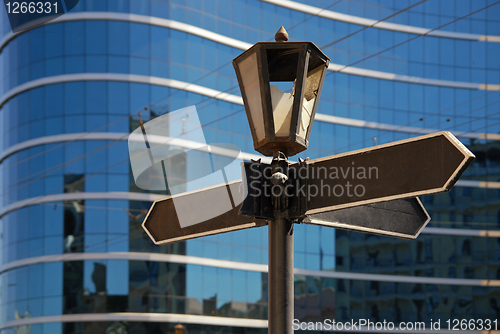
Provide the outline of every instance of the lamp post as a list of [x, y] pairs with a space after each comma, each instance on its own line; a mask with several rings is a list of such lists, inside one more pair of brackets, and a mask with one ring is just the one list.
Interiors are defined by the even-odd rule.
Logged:
[[[269, 316], [269, 334], [293, 334], [292, 326], [294, 305], [293, 286], [294, 282], [293, 271], [293, 254], [294, 250], [292, 212], [289, 202], [294, 200], [293, 196], [284, 191], [288, 181], [288, 157], [307, 149], [312, 126], [329, 60], [312, 42], [287, 42], [289, 36], [282, 26], [275, 36], [276, 42], [265, 42], [257, 43], [232, 61], [233, 63], [242, 95], [254, 143], [255, 150], [267, 156], [274, 156], [270, 167], [272, 188], [271, 194], [272, 212], [265, 213], [261, 210], [254, 209], [263, 201], [248, 195], [244, 207], [253, 207], [249, 210], [242, 209], [243, 214], [269, 219]], [[291, 91], [282, 91], [288, 87]]]

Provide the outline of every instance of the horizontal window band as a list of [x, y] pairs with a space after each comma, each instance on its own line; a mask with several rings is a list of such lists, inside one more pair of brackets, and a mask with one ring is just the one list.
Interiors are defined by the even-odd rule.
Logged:
[[[236, 327], [263, 328], [268, 328], [268, 320], [241, 318], [233, 318], [195, 315], [164, 313], [145, 313], [117, 312], [115, 313], [98, 313], [76, 314], [68, 314], [52, 316], [43, 316], [13, 320], [0, 324], [0, 330], [11, 328], [17, 326], [30, 326], [40, 324], [52, 323], [85, 322], [112, 322], [116, 321], [131, 322], [152, 322], [178, 324], [176, 323]], [[420, 334], [431, 334], [437, 331], [442, 334], [454, 334], [456, 331], [444, 329], [434, 330], [430, 328], [425, 329], [407, 330], [405, 332], [412, 332]], [[358, 321], [355, 321], [357, 328], [351, 331], [359, 333], [380, 333], [380, 331], [372, 326], [358, 326]], [[466, 330], [460, 330], [460, 333], [475, 334], [481, 334], [496, 333], [496, 331]]]
[[[120, 192], [85, 192], [83, 193], [64, 193], [47, 195], [30, 198], [14, 202], [7, 205], [0, 209], [0, 217], [12, 211], [28, 206], [46, 203], [68, 200], [109, 199], [147, 201], [153, 201], [164, 197], [163, 195], [142, 193]], [[40, 145], [67, 141], [90, 140], [128, 140], [129, 134], [124, 133], [75, 133], [42, 137], [15, 145], [10, 150], [6, 151], [3, 158], [8, 154], [13, 154], [21, 150]], [[155, 143], [163, 144], [167, 142], [171, 145], [208, 152], [208, 146], [193, 141], [183, 140], [176, 138], [157, 136], [150, 136], [150, 142]], [[236, 152], [215, 146], [210, 146], [210, 151], [215, 154], [232, 157], [237, 156], [241, 159], [246, 161], [262, 159], [264, 163], [270, 163], [270, 158], [244, 152]], [[458, 180], [456, 186], [466, 187], [496, 189], [500, 189], [500, 182], [467, 180]]]
[[371, 19], [345, 14], [324, 9], [289, 0], [260, 0], [277, 6], [278, 6], [316, 16], [333, 20], [380, 29], [419, 35], [425, 35], [429, 36], [456, 39], [475, 41], [500, 42], [500, 36], [465, 33], [441, 30], [434, 30], [426, 28], [386, 22], [378, 22], [378, 20]]
[[50, 316], [30, 317], [8, 321], [0, 324], [0, 330], [18, 326], [26, 326], [39, 324], [52, 323], [83, 322], [111, 322], [115, 321], [134, 322], [151, 322], [170, 323], [175, 324], [179, 323], [188, 324], [197, 324], [215, 326], [246, 327], [255, 328], [267, 328], [268, 324], [267, 320], [241, 318], [220, 317], [184, 314], [160, 313], [115, 312], [117, 313], [100, 313], [78, 314], [67, 314]]
[[[228, 269], [266, 273], [268, 270], [268, 265], [222, 260], [182, 255], [154, 253], [130, 252], [111, 252], [107, 253], [70, 253], [55, 255], [47, 255], [23, 259], [8, 263], [0, 267], [0, 273], [14, 269], [35, 264], [46, 263], [76, 261], [99, 260], [121, 260], [162, 262], [188, 264]], [[294, 268], [294, 274], [297, 275], [354, 280], [428, 284], [494, 287], [500, 286], [500, 280], [450, 278], [380, 274], [352, 272], [329, 271], [323, 270], [313, 270]]]
[[[70, 82], [83, 81], [104, 81], [127, 82], [147, 84], [155, 85], [177, 89], [214, 98], [223, 101], [236, 104], [243, 105], [242, 97], [201, 86], [171, 79], [147, 76], [126, 74], [100, 73], [82, 73], [80, 74], [67, 74], [43, 78], [31, 81], [21, 85], [7, 92], [0, 100], [0, 107], [10, 98], [28, 90], [47, 85]], [[389, 124], [359, 120], [317, 113], [314, 121], [365, 128], [416, 134], [427, 134], [439, 131], [440, 130]], [[467, 138], [491, 140], [500, 140], [500, 134], [490, 133], [481, 133], [461, 131], [453, 131], [454, 135], [458, 137]], [[9, 155], [23, 147], [29, 147], [24, 143], [36, 143], [38, 139], [34, 139], [12, 146], [0, 154], [0, 162]], [[92, 136], [92, 132], [88, 134], [76, 134], [82, 136], [86, 140]], [[51, 137], [64, 136], [63, 134]], [[70, 134], [66, 136], [74, 136], [75, 134]], [[57, 141], [67, 140], [61, 138]], [[124, 138], [128, 138], [123, 133]], [[78, 140], [73, 137], [73, 140]]]
[[353, 67], [345, 67], [344, 65], [334, 64], [330, 63], [328, 70], [335, 72], [339, 72], [344, 74], [348, 74], [377, 79], [401, 82], [415, 84], [464, 89], [479, 90], [487, 90], [496, 91], [500, 90], [500, 85], [490, 84], [485, 84], [466, 82], [454, 81], [437, 79], [433, 79], [403, 75], [392, 73]]
[[[245, 50], [252, 46], [251, 44], [218, 34], [211, 31], [188, 24], [167, 19], [144, 15], [108, 12], [80, 12], [76, 13], [68, 13], [46, 23], [47, 24], [52, 24], [75, 21], [86, 20], [93, 21], [97, 20], [102, 21], [102, 20], [119, 21], [144, 24], [177, 30], [183, 32], [210, 40], [215, 42], [233, 47], [238, 49]], [[18, 33], [8, 33], [0, 42], [0, 52], [2, 51], [6, 44], [17, 36], [30, 30], [31, 29]], [[36, 29], [37, 27], [31, 28]]]
[[70, 82], [87, 81], [106, 81], [127, 82], [147, 84], [173, 88], [203, 95], [232, 103], [243, 105], [242, 98], [239, 96], [226, 93], [216, 90], [197, 85], [176, 80], [157, 77], [131, 74], [107, 73], [81, 73], [77, 74], [66, 74], [42, 78], [27, 82], [16, 87], [10, 90], [0, 98], [0, 108], [9, 99], [21, 93], [34, 88], [53, 84]]
[[64, 201], [89, 200], [116, 200], [139, 201], [144, 201], [151, 202], [166, 197], [165, 195], [161, 195], [148, 193], [122, 192], [83, 192], [77, 193], [63, 193], [40, 196], [30, 198], [8, 204], [0, 209], [0, 218], [8, 213], [29, 206]]
[[500, 230], [485, 230], [465, 229], [449, 228], [425, 227], [422, 233], [426, 234], [443, 235], [453, 236], [488, 237], [500, 238]]
[[[316, 113], [315, 120], [320, 122], [365, 128], [379, 130], [398, 132], [423, 135], [437, 132], [443, 130], [406, 126], [382, 123], [335, 116]], [[500, 134], [496, 133], [486, 133], [462, 131], [451, 131], [456, 137], [474, 139], [491, 140], [496, 141], [500, 140]]]
[[[143, 193], [121, 192], [85, 192], [81, 193], [64, 193], [35, 197], [20, 201], [14, 202], [0, 209], [0, 218], [6, 214], [24, 207], [43, 204], [52, 203], [60, 201], [83, 200], [101, 200], [99, 199], [114, 200], [141, 201], [151, 202], [166, 197], [163, 195]], [[422, 232], [425, 234], [432, 234], [456, 236], [487, 237], [500, 237], [500, 230], [461, 229], [451, 228], [443, 228], [425, 227]], [[456, 185], [459, 186], [463, 186], [461, 182], [465, 183], [474, 181], [461, 181], [459, 180]], [[500, 182], [497, 186], [500, 188]]]
[[[42, 145], [66, 142], [94, 140], [128, 141], [131, 133], [97, 132], [90, 132], [88, 133], [80, 133], [64, 134], [40, 137], [22, 142], [12, 146], [0, 154], [0, 163], [9, 156], [25, 149]], [[236, 152], [229, 149], [178, 138], [169, 137], [154, 135], [148, 135], [149, 143], [166, 144], [207, 152], [210, 148], [212, 153], [224, 156], [233, 157], [238, 157], [247, 161], [261, 159], [266, 163], [270, 163], [272, 159], [270, 157], [266, 157], [256, 154], [241, 152]], [[142, 137], [137, 139], [143, 139]]]
[[488, 181], [484, 181], [464, 180], [458, 180], [456, 184], [458, 186], [467, 187], [478, 188], [499, 189], [500, 189], [500, 182]]
[[[84, 20], [107, 20], [146, 24], [172, 29], [193, 35], [238, 49], [242, 50], [246, 50], [252, 46], [252, 44], [212, 32], [208, 30], [184, 23], [171, 20], [154, 17], [135, 14], [130, 14], [106, 12], [81, 12], [79, 13], [70, 13], [66, 14], [46, 23], [47, 24]], [[462, 82], [415, 77], [353, 67], [346, 67], [343, 65], [330, 63], [328, 70], [341, 73], [402, 82], [426, 85], [432, 85], [446, 87], [470, 89], [493, 90], [500, 90], [500, 85]], [[20, 34], [30, 30], [19, 33], [10, 33], [5, 36], [0, 43], [0, 51], [1, 53], [6, 44]]]

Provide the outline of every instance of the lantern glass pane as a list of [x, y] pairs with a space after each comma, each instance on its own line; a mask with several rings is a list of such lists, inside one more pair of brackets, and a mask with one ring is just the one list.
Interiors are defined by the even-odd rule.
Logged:
[[305, 138], [309, 127], [312, 122], [313, 109], [317, 96], [320, 84], [324, 66], [319, 66], [312, 68], [310, 68], [312, 64], [310, 62], [305, 83], [304, 92], [304, 96], [302, 105], [302, 109], [299, 130], [298, 136]]
[[270, 87], [273, 116], [276, 137], [288, 137], [290, 133], [290, 126], [293, 102], [294, 98], [292, 94], [294, 85], [293, 82], [271, 82]]
[[257, 54], [253, 53], [238, 64], [238, 67], [241, 74], [241, 78], [243, 85], [242, 89], [246, 96], [250, 114], [254, 128], [254, 132], [256, 135], [257, 142], [263, 140], [265, 136], [264, 120], [263, 115], [260, 84], [259, 79], [259, 73], [257, 59]]

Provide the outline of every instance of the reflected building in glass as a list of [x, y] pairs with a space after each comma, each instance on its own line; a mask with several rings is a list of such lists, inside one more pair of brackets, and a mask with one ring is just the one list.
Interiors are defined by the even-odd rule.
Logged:
[[[134, 184], [126, 139], [143, 122], [182, 108], [195, 105], [206, 143], [236, 144], [248, 159], [256, 157], [231, 60], [258, 41], [272, 41], [279, 26], [284, 25], [293, 41], [312, 41], [331, 59], [318, 107], [308, 150], [293, 158], [317, 158], [442, 130], [450, 130], [478, 157], [451, 192], [421, 198], [433, 219], [414, 242], [302, 224], [295, 224], [295, 318], [305, 321], [369, 319], [373, 321], [424, 322], [428, 331], [430, 321], [454, 319], [496, 319], [500, 317], [500, 60], [500, 5], [488, 0], [418, 1], [361, 0], [357, 1], [214, 0], [82, 0], [71, 12], [43, 26], [12, 35], [5, 10], [0, 17], [0, 333], [173, 333], [175, 324], [182, 323], [189, 333], [267, 333], [267, 227], [257, 228], [159, 246], [155, 246], [140, 226], [152, 202], [167, 193], [141, 189]], [[180, 179], [187, 179], [203, 160], [178, 159], [169, 170]], [[207, 185], [203, 181], [186, 184], [186, 191]], [[171, 146], [182, 153], [191, 147]], [[240, 170], [227, 170], [234, 177]]]

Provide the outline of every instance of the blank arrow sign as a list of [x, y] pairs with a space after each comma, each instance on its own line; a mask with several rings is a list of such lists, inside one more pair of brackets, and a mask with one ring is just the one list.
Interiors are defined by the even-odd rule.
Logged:
[[431, 219], [422, 204], [418, 198], [409, 198], [377, 203], [308, 215], [303, 221], [304, 223], [325, 226], [368, 233], [408, 239], [415, 239]]
[[305, 167], [298, 164], [292, 165], [290, 169], [302, 176], [307, 174], [307, 207], [306, 214], [310, 214], [398, 199], [414, 197], [446, 191], [450, 190], [461, 175], [475, 157], [458, 139], [449, 132], [440, 132], [432, 134], [333, 156], [309, 161]]
[[[229, 194], [238, 194], [242, 186], [242, 181], [238, 180], [229, 183], [202, 189], [158, 200], [154, 202], [147, 215], [142, 225], [145, 230], [155, 244], [162, 244], [243, 229], [267, 225], [266, 221], [247, 216], [239, 215], [239, 210], [241, 206], [241, 200], [233, 200], [239, 205], [231, 206], [223, 205], [224, 199]], [[195, 220], [200, 221], [200, 223], [183, 227], [177, 212], [183, 212], [181, 219]], [[213, 212], [218, 211], [219, 215], [207, 214], [207, 210]], [[211, 218], [203, 219], [204, 215]], [[193, 217], [187, 217], [190, 213]]]

